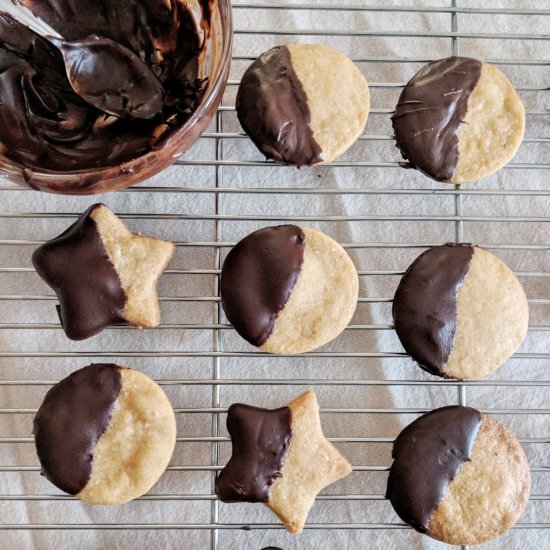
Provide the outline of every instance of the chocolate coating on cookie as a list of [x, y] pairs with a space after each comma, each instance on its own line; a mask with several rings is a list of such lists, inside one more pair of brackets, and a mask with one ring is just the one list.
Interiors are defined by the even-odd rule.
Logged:
[[314, 138], [310, 125], [311, 117], [306, 93], [293, 67], [290, 51], [286, 46], [278, 46], [261, 55], [244, 73], [236, 98], [237, 115], [243, 128], [255, 144], [267, 158], [299, 166], [316, 164], [324, 159], [321, 148]]
[[471, 459], [474, 442], [481, 424], [481, 413], [475, 409], [461, 406], [450, 406], [434, 410], [420, 417], [401, 432], [395, 441], [392, 453], [394, 460], [390, 470], [386, 494], [400, 518], [422, 533], [427, 532], [432, 515], [443, 498], [449, 482], [454, 478], [463, 464]]
[[114, 404], [121, 390], [122, 381], [119, 367], [113, 364], [93, 364], [75, 372], [51, 388], [48, 392], [35, 418], [33, 431], [37, 452], [45, 477], [62, 490], [73, 495], [78, 494], [85, 487], [91, 476], [94, 447], [106, 430], [111, 419]]
[[255, 346], [260, 346], [265, 343], [273, 331], [276, 318], [287, 302], [302, 268], [304, 254], [305, 236], [301, 228], [293, 225], [283, 225], [261, 229], [249, 235], [239, 242], [228, 254], [223, 265], [221, 277], [221, 297], [223, 308], [228, 319], [242, 337]]
[[38, 274], [55, 292], [59, 300], [58, 313], [63, 327], [68, 337], [74, 340], [81, 340], [96, 334], [109, 325], [125, 321], [124, 308], [127, 297], [115, 268], [102, 242], [96, 223], [89, 215], [101, 204], [95, 204], [83, 213], [78, 220], [61, 235], [39, 247], [32, 256], [32, 262]]
[[242, 404], [234, 404], [228, 409], [227, 426], [232, 442], [233, 450], [231, 458], [216, 480], [216, 493], [223, 502], [267, 502], [271, 496], [271, 485], [282, 475], [281, 470], [289, 449], [292, 432], [291, 425], [292, 413], [289, 407], [285, 407], [269, 410]]
[[430, 249], [419, 256], [408, 269], [398, 287], [393, 300], [393, 319], [396, 332], [404, 348], [421, 367], [431, 373], [440, 376], [445, 376], [443, 371], [452, 351], [457, 325], [457, 299], [458, 291], [466, 276], [474, 253], [474, 247], [470, 244], [447, 244]]
[[449, 181], [455, 173], [458, 161], [458, 130], [466, 115], [468, 100], [480, 77], [482, 63], [476, 59], [452, 56], [429, 64], [422, 69], [410, 80], [401, 93], [392, 121], [397, 144], [404, 158], [408, 160], [412, 166], [438, 181]]

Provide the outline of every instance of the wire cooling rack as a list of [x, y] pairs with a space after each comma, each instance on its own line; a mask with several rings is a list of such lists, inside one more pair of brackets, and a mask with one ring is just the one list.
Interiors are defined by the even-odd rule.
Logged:
[[[36, 245], [57, 235], [95, 199], [38, 194], [2, 181], [0, 228], [0, 546], [19, 548], [166, 548], [259, 549], [270, 544], [290, 548], [443, 548], [403, 526], [383, 496], [392, 443], [399, 430], [422, 412], [451, 403], [471, 404], [503, 420], [519, 437], [531, 462], [533, 493], [524, 516], [512, 532], [489, 548], [544, 548], [550, 541], [550, 411], [549, 407], [550, 361], [549, 161], [550, 5], [496, 0], [491, 7], [478, 7], [481, 3], [433, 0], [423, 7], [403, 0], [402, 4], [278, 3], [254, 2], [234, 4], [235, 33], [233, 64], [227, 91], [214, 123], [185, 158], [156, 178], [134, 188], [99, 198], [124, 218], [132, 229], [177, 241], [177, 255], [160, 283], [163, 325], [152, 332], [117, 326], [84, 343], [66, 341], [55, 315], [55, 298], [33, 271], [29, 258]], [[115, 362], [142, 369], [161, 383], [175, 405], [179, 427], [176, 451], [169, 469], [151, 493], [132, 503], [115, 509], [87, 507], [61, 493], [40, 477], [31, 434], [32, 417], [50, 385], [89, 362]], [[492, 250], [512, 267], [526, 288], [531, 308], [529, 335], [516, 356], [489, 378], [462, 383], [435, 379], [412, 365], [396, 339], [391, 326], [391, 297], [401, 274], [422, 249], [451, 240], [475, 242]], [[223, 316], [218, 291], [219, 270], [229, 247], [253, 229], [282, 221], [317, 227], [342, 242], [357, 264], [362, 285], [357, 313], [346, 331], [330, 345], [300, 357], [265, 357], [238, 338]], [[393, 143], [389, 118], [403, 84], [426, 62], [452, 54], [472, 55], [494, 63], [509, 75], [527, 106], [527, 135], [516, 158], [495, 176], [478, 184], [461, 187], [436, 184], [412, 170], [403, 170]], [[234, 95], [243, 70], [258, 55], [275, 44], [310, 40], [337, 47], [356, 60], [370, 82], [372, 107], [365, 134], [347, 154], [330, 165], [298, 170], [265, 162], [242, 133], [234, 113]], [[243, 401], [261, 406], [280, 406], [310, 386], [318, 393], [326, 435], [353, 461], [354, 473], [321, 494], [300, 538], [285, 534], [269, 512], [259, 505], [223, 505], [213, 495], [213, 479], [227, 459], [231, 448], [225, 429], [225, 411], [232, 402]]]

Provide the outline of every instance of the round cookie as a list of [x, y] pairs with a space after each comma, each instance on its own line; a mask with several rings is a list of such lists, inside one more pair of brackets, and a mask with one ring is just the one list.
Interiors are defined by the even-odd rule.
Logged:
[[408, 82], [401, 94], [392, 119], [397, 145], [405, 159], [426, 175], [438, 181], [458, 184], [485, 178], [502, 167], [514, 156], [523, 138], [525, 127], [525, 113], [523, 105], [516, 91], [503, 73], [490, 64], [466, 57], [449, 57], [426, 65]]
[[275, 47], [261, 55], [244, 73], [236, 98], [237, 115], [244, 130], [263, 154], [269, 159], [299, 166], [331, 161], [344, 152], [359, 138], [366, 124], [370, 103], [370, 97], [367, 82], [358, 67], [348, 58], [334, 49], [318, 44], [291, 44]]
[[449, 243], [428, 250], [419, 256], [407, 270], [396, 291], [393, 303], [393, 319], [396, 332], [405, 350], [424, 369], [433, 374], [447, 378], [465, 379], [481, 377], [495, 370], [515, 352], [526, 336], [529, 312], [527, 300], [521, 284], [509, 268], [498, 258], [484, 249], [466, 243], [460, 244]]
[[34, 433], [37, 452], [45, 477], [62, 490], [92, 504], [121, 504], [141, 496], [153, 486], [167, 467], [174, 449], [176, 437], [176, 425], [174, 412], [168, 398], [158, 384], [138, 371], [111, 364], [92, 364], [73, 373], [49, 390], [34, 420]]
[[434, 410], [420, 417], [401, 432], [395, 441], [392, 454], [394, 461], [390, 469], [386, 494], [400, 518], [417, 530], [443, 542], [458, 545], [480, 544], [495, 539], [507, 531], [518, 521], [527, 503], [530, 491], [530, 474], [528, 462], [521, 446], [514, 436], [499, 422], [473, 408], [458, 406], [451, 406]]
[[267, 352], [283, 354], [297, 354], [317, 348], [333, 339], [344, 330], [354, 313], [358, 295], [358, 275], [352, 260], [339, 244], [321, 232], [292, 225], [282, 225], [260, 229], [252, 233], [239, 242], [228, 254], [223, 264], [220, 283], [222, 304], [227, 318], [241, 336], [249, 342]]

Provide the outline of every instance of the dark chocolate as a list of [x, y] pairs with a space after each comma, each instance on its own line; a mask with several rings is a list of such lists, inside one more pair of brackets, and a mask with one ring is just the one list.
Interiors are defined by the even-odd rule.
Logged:
[[232, 455], [228, 463], [217, 478], [215, 485], [216, 494], [224, 502], [267, 502], [271, 496], [271, 485], [282, 475], [281, 470], [289, 450], [292, 433], [291, 425], [292, 415], [290, 408], [286, 407], [270, 410], [242, 404], [234, 404], [228, 409], [227, 427], [232, 443]]
[[434, 410], [420, 417], [404, 429], [395, 440], [392, 453], [394, 461], [390, 469], [386, 494], [400, 518], [418, 531], [425, 533], [429, 530], [430, 519], [444, 497], [448, 484], [457, 474], [464, 463], [471, 460], [474, 443], [481, 424], [481, 413], [476, 409], [460, 406], [449, 406]]
[[[135, 54], [159, 82], [163, 90], [162, 112], [148, 120], [142, 118], [106, 116], [104, 112], [89, 104], [76, 94], [68, 80], [62, 55], [53, 45], [7, 15], [0, 13], [0, 142], [7, 157], [27, 168], [62, 172], [120, 165], [162, 146], [191, 115], [201, 101], [206, 85], [199, 77], [199, 68], [204, 56], [204, 40], [209, 36], [210, 4], [207, 0], [199, 2], [204, 15], [199, 34], [194, 16], [185, 2], [166, 2], [162, 0], [93, 0], [42, 0], [38, 2], [26, 2], [32, 11], [57, 31], [67, 42], [82, 41], [93, 35], [113, 42]], [[121, 74], [127, 72], [124, 57], [119, 55], [116, 60], [95, 67], [93, 87], [106, 90], [116, 79], [118, 88], [109, 92], [129, 109], [145, 102], [143, 82], [129, 91], [120, 87]], [[157, 89], [142, 113], [154, 115], [159, 109]]]
[[60, 303], [58, 311], [62, 326], [69, 339], [79, 340], [91, 337], [110, 325], [125, 322], [124, 309], [127, 297], [115, 268], [104, 246], [95, 221], [91, 217], [91, 213], [102, 204], [95, 204], [82, 214], [78, 220], [61, 235], [39, 247], [32, 256], [32, 262], [38, 274], [55, 292]]
[[[150, 119], [162, 112], [164, 95], [163, 87], [158, 79], [141, 59], [130, 50], [111, 40], [93, 35], [83, 40], [69, 42], [58, 40], [52, 40], [60, 49], [65, 62], [65, 68], [72, 87], [80, 97], [103, 112], [122, 117], [132, 117], [146, 119]], [[116, 70], [106, 71], [106, 67], [116, 67]]]
[[287, 302], [302, 268], [305, 242], [305, 235], [300, 227], [292, 225], [282, 225], [257, 230], [241, 240], [228, 254], [223, 264], [221, 276], [221, 300], [227, 318], [241, 336], [256, 347], [265, 343], [273, 331], [276, 318]]
[[458, 131], [467, 111], [468, 100], [481, 75], [481, 62], [471, 58], [453, 56], [426, 65], [408, 82], [401, 94], [392, 119], [397, 145], [404, 157], [415, 167], [430, 177], [439, 181], [449, 181], [454, 175], [458, 161]]
[[237, 115], [243, 128], [261, 152], [269, 159], [298, 166], [315, 164], [323, 160], [323, 152], [314, 138], [310, 124], [311, 118], [307, 96], [300, 81], [293, 68], [289, 49], [285, 46], [277, 46], [261, 55], [244, 73], [237, 93], [236, 102]]
[[33, 430], [37, 452], [42, 468], [43, 475], [60, 489], [67, 493], [74, 495], [83, 490], [91, 477], [94, 450], [97, 443], [108, 427], [111, 419], [114, 404], [121, 390], [122, 380], [119, 366], [112, 364], [92, 364], [73, 373], [51, 388], [47, 393], [35, 417]]
[[452, 351], [457, 327], [457, 299], [458, 291], [466, 276], [474, 253], [474, 247], [468, 243], [459, 244], [447, 243], [447, 244], [430, 249], [419, 256], [410, 266], [401, 280], [394, 297], [392, 310], [395, 329], [400, 340], [407, 353], [424, 369], [433, 374], [445, 377], [444, 369]]

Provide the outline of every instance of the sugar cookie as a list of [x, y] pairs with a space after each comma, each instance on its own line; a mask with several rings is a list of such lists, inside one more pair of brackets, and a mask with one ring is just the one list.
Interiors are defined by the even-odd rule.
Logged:
[[233, 452], [230, 460], [216, 480], [216, 493], [223, 502], [261, 502], [267, 505], [279, 518], [291, 534], [301, 532], [316, 496], [323, 488], [349, 474], [352, 469], [351, 465], [323, 435], [319, 415], [319, 406], [315, 394], [309, 390], [283, 408], [270, 410], [239, 404], [232, 405], [228, 412], [227, 427], [232, 440]]
[[305, 352], [319, 347], [333, 339], [347, 326], [356, 308], [358, 292], [358, 276], [352, 260], [341, 246], [332, 239], [318, 231], [293, 225], [284, 225], [264, 228], [252, 233], [243, 239], [230, 251], [223, 264], [221, 278], [221, 301], [228, 319], [240, 335], [252, 344], [270, 353], [292, 354]]
[[516, 439], [502, 424], [472, 408], [459, 406], [451, 406], [434, 410], [420, 417], [401, 432], [395, 441], [392, 454], [394, 461], [388, 478], [387, 495], [400, 518], [421, 532], [449, 544], [462, 545], [480, 544], [495, 539], [507, 531], [518, 521], [527, 503], [530, 490], [530, 471], [523, 449]]
[[428, 250], [420, 255], [407, 270], [396, 291], [393, 303], [393, 318], [396, 332], [405, 349], [420, 366], [429, 372], [442, 377], [462, 379], [475, 378], [489, 374], [507, 360], [521, 344], [527, 333], [529, 311], [526, 297], [520, 282], [508, 267], [498, 258], [482, 248], [468, 244], [456, 244], [448, 243]]
[[157, 281], [173, 256], [175, 248], [172, 243], [130, 232], [118, 217], [102, 204], [95, 204], [82, 214], [78, 220], [61, 235], [39, 247], [32, 256], [33, 265], [40, 276], [56, 293], [59, 301], [58, 311], [63, 329], [70, 339], [79, 340], [91, 337], [110, 325], [125, 322], [141, 327], [157, 327], [160, 322], [160, 311], [156, 289]]
[[176, 425], [174, 412], [168, 399], [158, 384], [138, 371], [111, 364], [92, 364], [77, 371], [61, 381], [49, 390], [34, 420], [35, 443], [43, 474], [58, 488], [92, 504], [121, 504], [144, 494], [154, 485], [168, 465], [174, 449], [176, 437]]
[[350, 59], [334, 49], [318, 44], [290, 44], [275, 47], [261, 55], [245, 72], [238, 91], [236, 102], [237, 115], [243, 128], [258, 148], [267, 158], [299, 166], [331, 161], [344, 152], [354, 143], [363, 131], [369, 111], [370, 99], [368, 85], [362, 73]]
[[525, 127], [525, 113], [523, 105], [513, 86], [500, 70], [489, 64], [475, 59], [463, 57], [449, 57], [426, 65], [410, 80], [403, 90], [392, 119], [397, 145], [403, 156], [413, 166], [435, 180], [452, 183], [463, 183], [485, 178], [502, 167], [514, 156], [523, 138]]

